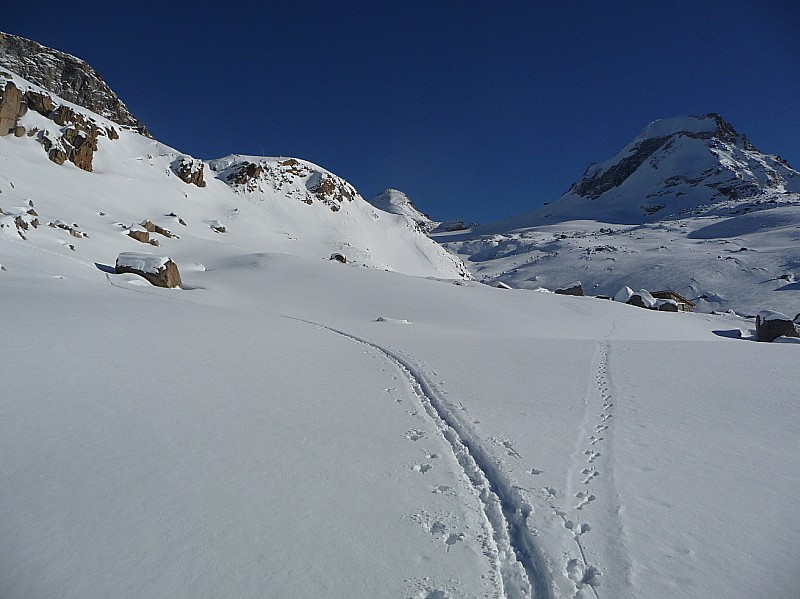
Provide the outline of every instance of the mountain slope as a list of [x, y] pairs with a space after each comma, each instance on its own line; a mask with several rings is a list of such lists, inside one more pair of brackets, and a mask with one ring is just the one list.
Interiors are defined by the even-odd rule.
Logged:
[[466, 261], [475, 276], [487, 282], [502, 281], [514, 287], [554, 289], [578, 279], [590, 293], [612, 296], [623, 286], [656, 290], [673, 289], [697, 303], [699, 311], [734, 310], [750, 315], [768, 307], [795, 315], [800, 309], [796, 279], [800, 277], [800, 251], [796, 242], [800, 225], [800, 174], [779, 157], [762, 154], [716, 114], [699, 117], [683, 117], [654, 122], [612, 159], [591, 166], [564, 196], [540, 209], [461, 234], [433, 236]]
[[[355, 264], [419, 275], [454, 279], [468, 276], [461, 262], [408, 224], [404, 218], [379, 212], [369, 205], [347, 182], [318, 166], [298, 159], [235, 156], [204, 163], [52, 94], [10, 72], [1, 82], [2, 106], [16, 105], [8, 135], [0, 137], [0, 208], [0, 237], [23, 242], [2, 258], [8, 267], [32, 269], [39, 268], [37, 248], [56, 252], [67, 260], [82, 260], [91, 271], [98, 264], [113, 264], [118, 252], [141, 250], [167, 254], [177, 261], [199, 262], [207, 252], [245, 253], [270, 250], [326, 259], [336, 252]], [[130, 237], [148, 220], [173, 234], [140, 236], [161, 247], [144, 246]]]
[[132, 115], [126, 106], [108, 86], [94, 69], [84, 61], [69, 54], [43, 46], [37, 42], [7, 33], [0, 32], [0, 66], [9, 70], [71, 103], [79, 105], [120, 125], [131, 127], [143, 134], [148, 135], [146, 127]]

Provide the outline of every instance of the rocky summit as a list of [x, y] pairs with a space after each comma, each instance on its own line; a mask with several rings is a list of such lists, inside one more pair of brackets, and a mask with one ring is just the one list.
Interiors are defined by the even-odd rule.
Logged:
[[86, 62], [67, 53], [46, 47], [34, 41], [14, 35], [0, 32], [0, 68], [5, 68], [67, 101], [81, 106], [120, 125], [130, 127], [145, 135], [149, 135], [145, 126], [131, 114], [127, 107], [103, 80], [101, 75]]

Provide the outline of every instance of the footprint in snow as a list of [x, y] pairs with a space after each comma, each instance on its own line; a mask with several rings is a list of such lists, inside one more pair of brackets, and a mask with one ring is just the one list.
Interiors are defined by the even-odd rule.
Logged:
[[425, 438], [425, 433], [417, 429], [412, 430], [407, 432], [404, 436], [408, 439], [415, 442], [421, 439]]
[[426, 473], [433, 468], [431, 464], [416, 464], [412, 466], [413, 470], [424, 474]]
[[596, 500], [596, 496], [592, 494], [588, 494], [584, 492], [580, 492], [575, 495], [577, 499], [581, 500], [579, 504], [574, 509], [580, 510], [587, 505], [592, 502]]

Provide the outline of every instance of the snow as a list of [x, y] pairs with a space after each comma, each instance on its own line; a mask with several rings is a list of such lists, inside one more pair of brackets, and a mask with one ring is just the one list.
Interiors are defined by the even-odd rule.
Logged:
[[131, 252], [122, 252], [117, 258], [116, 263], [118, 266], [131, 268], [143, 272], [156, 274], [167, 264], [169, 258], [155, 255]]
[[[0, 187], [4, 207], [34, 204], [43, 222], [77, 223], [88, 238], [45, 226], [0, 237], [3, 325], [0, 358], [0, 596], [5, 598], [184, 597], [641, 598], [796, 598], [800, 524], [794, 516], [800, 485], [795, 459], [800, 453], [797, 351], [793, 343], [758, 344], [723, 333], [753, 329], [753, 319], [727, 314], [658, 313], [615, 302], [540, 292], [554, 273], [503, 274], [518, 287], [512, 293], [458, 278], [457, 264], [404, 222], [355, 198], [336, 212], [320, 201], [304, 204], [308, 176], [259, 182], [253, 191], [234, 189], [217, 176], [242, 161], [237, 156], [206, 172], [206, 188], [189, 187], [167, 172], [180, 152], [123, 130], [119, 141], [101, 140], [94, 174], [52, 164], [34, 139], [0, 137]], [[603, 268], [637, 252], [669, 257], [678, 230], [614, 226], [612, 234], [585, 221], [531, 233], [557, 253], [570, 244]], [[179, 294], [114, 274], [108, 262], [121, 253], [151, 266], [162, 258], [129, 251], [138, 244], [120, 233], [124, 225], [149, 218], [180, 234], [158, 239], [181, 268], [184, 290]], [[784, 229], [761, 232], [752, 265], [793, 270]], [[690, 241], [704, 251], [751, 259], [738, 238]], [[675, 259], [654, 258], [687, 281], [710, 273], [678, 251]], [[488, 245], [512, 261], [511, 239], [499, 236]], [[713, 282], [719, 298], [732, 294], [723, 271]], [[347, 266], [327, 260], [334, 251], [348, 256]], [[610, 292], [628, 284], [621, 277], [606, 281]], [[215, 219], [227, 227], [225, 236], [209, 229]], [[634, 288], [652, 288], [636, 276], [629, 279]], [[29, 111], [25, 126], [45, 123]], [[255, 157], [267, 167], [284, 160]], [[580, 280], [594, 284], [593, 270]]]
[[758, 315], [761, 321], [771, 321], [775, 320], [784, 321], [791, 321], [792, 319], [786, 315], [782, 313], [770, 310], [761, 310]]

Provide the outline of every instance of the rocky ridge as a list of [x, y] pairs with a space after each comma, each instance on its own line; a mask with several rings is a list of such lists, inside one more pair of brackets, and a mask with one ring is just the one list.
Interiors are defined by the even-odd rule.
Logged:
[[101, 75], [86, 62], [72, 55], [46, 47], [34, 41], [14, 35], [0, 32], [0, 66], [9, 70], [71, 103], [77, 104], [122, 126], [129, 127], [149, 137], [148, 129], [132, 115], [127, 107], [102, 79]]

